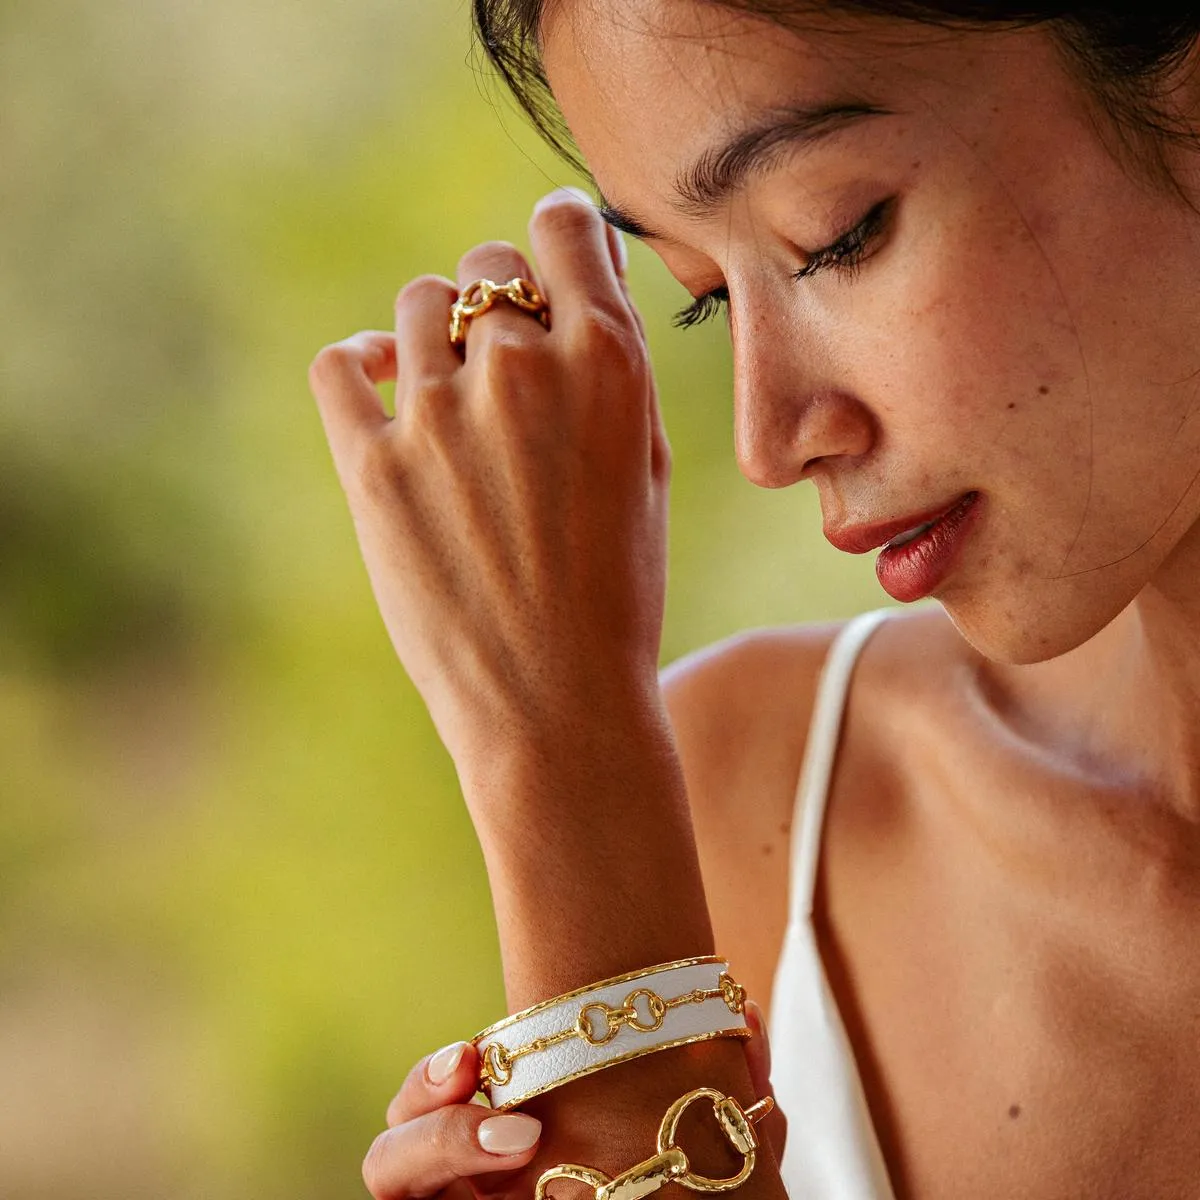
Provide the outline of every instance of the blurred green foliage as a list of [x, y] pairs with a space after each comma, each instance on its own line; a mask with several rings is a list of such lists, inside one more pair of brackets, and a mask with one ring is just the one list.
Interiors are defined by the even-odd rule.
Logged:
[[[451, 767], [379, 621], [305, 377], [320, 345], [364, 327], [388, 327], [394, 292], [418, 271], [452, 272], [470, 244], [499, 236], [522, 245], [533, 200], [569, 178], [472, 66], [466, 7], [385, 0], [139, 4], [126, 0], [10, 0], [0, 11], [0, 714], [0, 1196], [305, 1200], [362, 1194], [358, 1164], [413, 1060], [496, 1019], [504, 1001], [486, 875]], [[746, 626], [821, 619], [884, 603], [867, 562], [838, 555], [822, 542], [814, 490], [758, 491], [738, 475], [731, 451], [728, 352], [723, 327], [675, 332], [668, 318], [686, 297], [644, 248], [631, 246], [631, 280], [648, 326], [675, 463], [665, 661]]]

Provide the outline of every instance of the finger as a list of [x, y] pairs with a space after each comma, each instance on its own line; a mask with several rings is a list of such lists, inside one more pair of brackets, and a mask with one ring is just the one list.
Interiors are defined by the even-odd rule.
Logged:
[[627, 273], [628, 257], [626, 244], [620, 230], [607, 222], [603, 222], [615, 268], [620, 279], [624, 282]]
[[[651, 374], [649, 390], [649, 406], [651, 467], [654, 477], [665, 482], [670, 478], [672, 461], [669, 441], [655, 381]], [[631, 296], [627, 282], [623, 276], [620, 280], [621, 289], [643, 345], [646, 349], [646, 359], [649, 363], [649, 350], [642, 318]], [[613, 230], [614, 235], [620, 237], [619, 231]]]
[[392, 1127], [451, 1103], [468, 1100], [479, 1088], [479, 1058], [475, 1048], [470, 1042], [458, 1041], [424, 1057], [411, 1068], [400, 1089], [389, 1105], [386, 1116], [388, 1126]]
[[[747, 999], [745, 1006], [747, 1021], [755, 1035], [746, 1042], [747, 1061], [756, 1099], [769, 1094], [775, 1100], [775, 1093], [770, 1081], [771, 1059], [768, 1032], [761, 1008], [756, 1001]], [[777, 1104], [762, 1120], [759, 1129], [772, 1148], [777, 1160], [781, 1162], [786, 1138], [786, 1118]]]
[[390, 422], [375, 384], [396, 379], [395, 335], [382, 331], [362, 331], [338, 342], [325, 346], [315, 357], [309, 367], [308, 378], [335, 460], [343, 461], [360, 444]]
[[[529, 279], [549, 302], [549, 297], [533, 273], [527, 260], [516, 247], [507, 242], [493, 241], [476, 246], [460, 258], [457, 269], [458, 288], [461, 292], [478, 279], [489, 279], [499, 284], [518, 277]], [[535, 314], [523, 311], [500, 297], [489, 310], [470, 320], [466, 340], [468, 360], [472, 341], [480, 342], [502, 334], [530, 337], [544, 335], [546, 330]], [[551, 322], [554, 310], [551, 305]]]
[[461, 367], [461, 360], [449, 339], [450, 310], [458, 295], [458, 290], [449, 279], [434, 275], [423, 275], [412, 280], [401, 289], [395, 300], [395, 334], [398, 382], [449, 377]]
[[560, 188], [542, 197], [535, 206], [529, 222], [530, 238], [555, 319], [569, 322], [580, 316], [598, 311], [632, 322], [632, 315], [620, 285], [621, 274], [616, 264], [607, 225], [590, 199], [576, 189]]
[[[655, 477], [664, 480], [669, 479], [671, 470], [671, 452], [659, 399], [652, 379], [650, 394], [651, 466]], [[605, 222], [605, 226], [618, 274], [619, 286], [629, 312], [635, 325], [649, 361], [649, 350], [643, 319], [633, 300], [625, 273], [627, 258], [624, 238], [619, 230]]]
[[771, 1061], [768, 1034], [763, 1021], [761, 1008], [756, 1001], [748, 998], [745, 1002], [746, 1021], [755, 1035], [747, 1040], [746, 1047], [748, 1061], [756, 1094], [760, 1096], [766, 1093], [770, 1087], [770, 1073]]
[[363, 1179], [375, 1200], [401, 1200], [431, 1196], [459, 1180], [482, 1174], [519, 1169], [529, 1164], [536, 1152], [542, 1123], [528, 1114], [513, 1112], [489, 1115], [488, 1111], [470, 1103], [446, 1106], [384, 1131], [374, 1140], [363, 1162]]

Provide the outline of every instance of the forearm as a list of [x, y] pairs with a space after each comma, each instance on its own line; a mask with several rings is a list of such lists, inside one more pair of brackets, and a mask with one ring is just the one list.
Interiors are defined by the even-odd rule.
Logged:
[[[714, 946], [682, 773], [664, 710], [654, 702], [618, 713], [592, 712], [534, 749], [527, 747], [460, 774], [484, 853], [495, 903], [509, 1012], [594, 981], [661, 962], [729, 950]], [[717, 1087], [748, 1107], [755, 1099], [741, 1038], [718, 1038], [665, 1050], [604, 1069], [525, 1102], [521, 1109], [544, 1120], [549, 1150], [614, 1174], [652, 1153], [659, 1119], [671, 1101], [697, 1085]], [[702, 1105], [682, 1122], [680, 1138], [697, 1171], [715, 1176], [731, 1176], [741, 1163]], [[738, 1190], [744, 1200], [778, 1200], [785, 1192], [765, 1140], [752, 1178]]]
[[481, 844], [494, 900], [509, 1011], [595, 981], [655, 963], [721, 951], [715, 947], [699, 868], [684, 781], [666, 718], [645, 705], [626, 717], [596, 712], [561, 726], [538, 747], [527, 743], [514, 752], [492, 757], [472, 776], [463, 773], [464, 792]]

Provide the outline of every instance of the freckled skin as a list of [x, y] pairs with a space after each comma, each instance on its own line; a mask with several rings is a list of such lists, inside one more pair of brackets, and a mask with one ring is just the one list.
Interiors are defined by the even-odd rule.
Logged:
[[[1168, 807], [1200, 816], [1200, 357], [1200, 215], [1173, 191], [1146, 179], [1042, 29], [954, 33], [876, 17], [798, 31], [711, 4], [564, 0], [551, 7], [543, 29], [544, 63], [555, 97], [604, 198], [662, 236], [647, 243], [693, 296], [727, 286], [734, 369], [734, 450], [745, 477], [766, 488], [809, 481], [819, 493], [824, 523], [837, 527], [904, 516], [979, 491], [983, 515], [935, 596], [975, 657], [969, 669], [1049, 755], [1104, 764], [1114, 779], [1137, 780]], [[785, 104], [848, 99], [877, 103], [895, 112], [779, 158], [709, 216], [687, 215], [672, 203], [674, 177], [737, 130]], [[853, 274], [830, 269], [796, 280], [793, 272], [891, 197], [893, 213]], [[1177, 147], [1167, 154], [1181, 188], [1200, 198], [1200, 149]], [[1181, 116], [1200, 130], [1200, 75], [1175, 86]]]
[[[827, 811], [816, 929], [899, 1199], [1192, 1200], [1200, 1170], [1200, 1071], [1195, 1000], [1200, 981], [1200, 297], [1200, 214], [1138, 172], [1043, 30], [962, 33], [879, 19], [802, 32], [691, 0], [558, 0], [543, 29], [545, 71], [566, 120], [604, 198], [662, 236], [648, 243], [693, 296], [727, 287], [734, 372], [734, 450], [744, 476], [765, 488], [811, 482], [830, 527], [897, 518], [979, 491], [982, 517], [935, 596], [954, 628], [916, 621], [876, 634], [856, 672], [857, 708]], [[674, 176], [767, 110], [851, 98], [896, 112], [784, 156], [703, 219], [672, 205]], [[887, 199], [891, 215], [854, 273], [792, 274]], [[1200, 197], [1200, 150], [1169, 153], [1180, 186]], [[1200, 128], [1200, 74], [1171, 91]], [[729, 803], [764, 803], [765, 789]]]
[[[618, 22], [610, 4], [558, 5], [547, 22], [545, 62], [555, 96], [604, 196], [668, 236], [650, 244], [693, 294], [728, 285], [735, 368], [735, 447], [746, 477], [768, 488], [811, 479], [828, 522], [841, 525], [902, 515], [978, 488], [988, 499], [987, 519], [937, 596], [967, 641], [996, 663], [1035, 663], [1078, 647], [1123, 611], [1152, 580], [1181, 604], [1200, 575], [1200, 419], [1188, 421], [1200, 360], [1200, 217], [1122, 167], [1099, 136], [1093, 112], [1041, 31], [956, 34], [879, 20], [801, 36], [710, 4], [623, 4]], [[694, 220], [671, 209], [671, 176], [749, 113], [771, 104], [850, 90], [904, 112], [839, 137], [757, 180], [712, 218]], [[895, 219], [852, 281], [832, 271], [793, 281], [799, 247], [823, 247], [889, 194], [900, 197]], [[1179, 172], [1196, 180], [1196, 158], [1180, 152]], [[1019, 406], [1014, 397], [1052, 394], [1054, 403]]]

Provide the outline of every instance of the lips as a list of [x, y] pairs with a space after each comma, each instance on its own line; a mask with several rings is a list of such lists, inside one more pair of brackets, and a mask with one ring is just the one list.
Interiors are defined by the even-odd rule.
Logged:
[[972, 491], [960, 495], [940, 506], [887, 521], [837, 528], [825, 527], [823, 531], [827, 540], [838, 549], [850, 554], [863, 554], [879, 547], [893, 538], [920, 525], [938, 520], [957, 508], [959, 504], [968, 504], [976, 494]]

